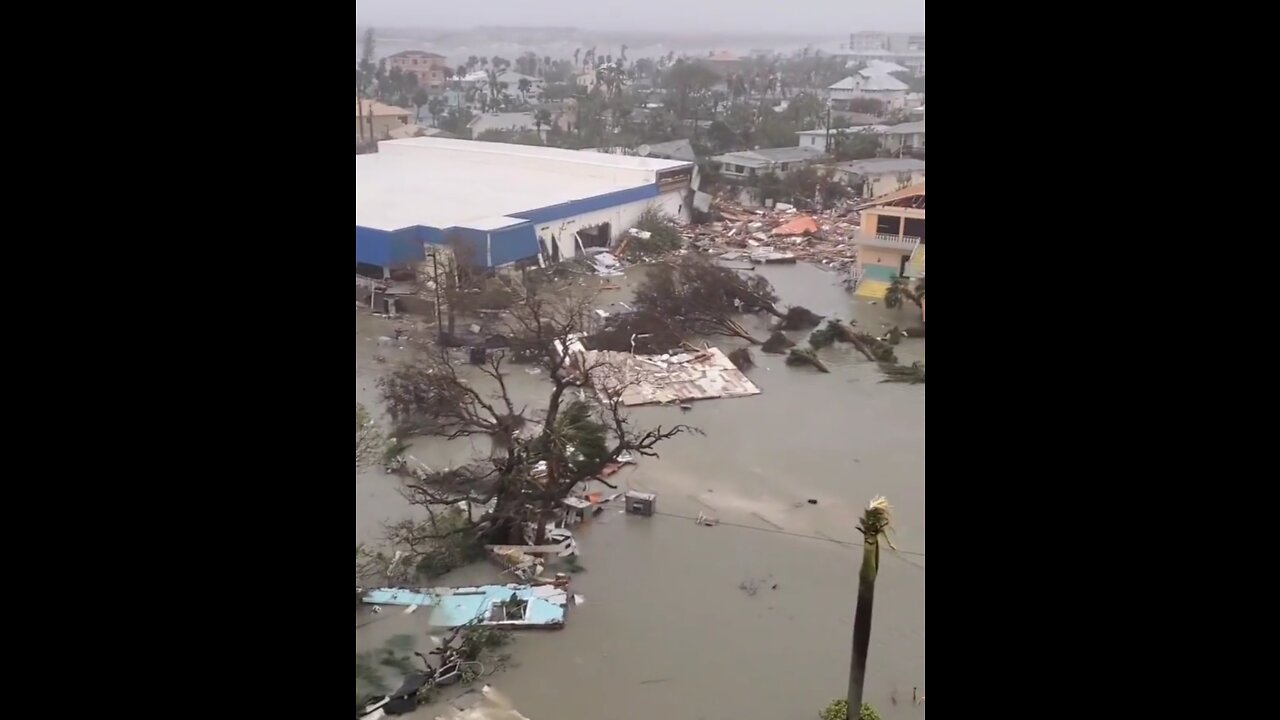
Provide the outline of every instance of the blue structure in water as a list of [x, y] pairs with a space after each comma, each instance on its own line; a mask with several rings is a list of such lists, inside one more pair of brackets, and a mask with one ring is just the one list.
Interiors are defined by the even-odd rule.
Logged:
[[[430, 609], [429, 624], [436, 627], [453, 628], [466, 624], [479, 617], [482, 625], [525, 627], [559, 627], [564, 625], [567, 597], [567, 592], [550, 586], [533, 586], [510, 584], [452, 588], [437, 588], [425, 593], [406, 589], [383, 588], [371, 591], [362, 598], [363, 602], [376, 605], [407, 606], [413, 605]], [[514, 597], [524, 603], [520, 617], [507, 619], [508, 612], [498, 606]]]

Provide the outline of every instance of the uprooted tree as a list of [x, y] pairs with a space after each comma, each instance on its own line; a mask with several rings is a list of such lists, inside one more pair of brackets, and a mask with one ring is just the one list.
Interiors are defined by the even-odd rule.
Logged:
[[360, 403], [356, 403], [355, 456], [355, 467], [357, 471], [369, 464], [381, 454], [387, 443], [377, 425], [370, 417], [367, 411]]
[[631, 427], [620, 403], [621, 388], [602, 400], [597, 393], [568, 393], [587, 379], [595, 368], [583, 366], [583, 356], [570, 350], [571, 337], [588, 330], [593, 298], [566, 292], [543, 292], [539, 282], [527, 281], [521, 286], [524, 294], [511, 309], [504, 335], [531, 352], [533, 361], [551, 378], [546, 405], [535, 410], [515, 402], [507, 382], [505, 350], [494, 351], [481, 366], [467, 367], [443, 349], [435, 356], [399, 367], [379, 382], [388, 411], [400, 432], [449, 439], [486, 436], [492, 440], [490, 454], [449, 469], [412, 468], [401, 492], [411, 503], [427, 510], [428, 520], [389, 527], [388, 541], [404, 555], [400, 562], [427, 572], [443, 548], [484, 543], [525, 544], [525, 527], [536, 527], [534, 544], [543, 544], [547, 523], [564, 498], [592, 478], [614, 488], [600, 476], [603, 469], [622, 455], [656, 456], [655, 445], [678, 434], [697, 431], [686, 425], [638, 430]]
[[742, 314], [763, 311], [783, 320], [787, 316], [776, 308], [778, 298], [768, 280], [759, 275], [753, 275], [748, 279], [730, 269], [714, 265], [700, 255], [688, 254], [675, 261], [654, 266], [636, 290], [635, 301], [640, 313], [667, 319], [687, 335], [720, 335], [744, 339], [754, 344], [763, 343], [748, 332], [734, 317]]

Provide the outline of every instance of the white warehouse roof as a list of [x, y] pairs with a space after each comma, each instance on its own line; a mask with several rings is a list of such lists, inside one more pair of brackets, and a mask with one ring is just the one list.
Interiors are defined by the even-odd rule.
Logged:
[[588, 153], [546, 147], [426, 137], [381, 142], [377, 153], [356, 156], [356, 225], [389, 231], [414, 226], [443, 228], [481, 224], [491, 227], [515, 214], [655, 183], [658, 171], [690, 165], [683, 162], [643, 157]]

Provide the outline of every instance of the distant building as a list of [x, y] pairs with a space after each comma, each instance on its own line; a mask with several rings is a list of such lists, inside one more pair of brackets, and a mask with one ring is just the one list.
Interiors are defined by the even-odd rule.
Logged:
[[402, 73], [408, 73], [417, 76], [419, 87], [436, 90], [443, 89], [446, 79], [444, 74], [446, 57], [442, 55], [424, 51], [409, 50], [397, 53], [388, 57], [389, 68], [399, 68]]
[[735, 152], [712, 156], [711, 160], [720, 165], [722, 175], [735, 178], [749, 178], [773, 172], [779, 175], [784, 175], [807, 165], [829, 158], [821, 149], [810, 147], [785, 147], [781, 148], [761, 149]]
[[576, 75], [575, 82], [578, 87], [583, 88], [588, 92], [592, 90], [598, 82], [598, 78], [594, 72], [590, 72]]
[[652, 144], [648, 145], [649, 152], [644, 156], [688, 162], [697, 162], [697, 157], [689, 139], [680, 139], [667, 142]]
[[872, 158], [843, 162], [832, 166], [833, 175], [836, 179], [853, 188], [859, 196], [871, 198], [882, 196], [910, 186], [925, 183], [925, 161], [909, 158]]
[[861, 31], [850, 34], [849, 49], [855, 51], [885, 51], [889, 50], [889, 34], [875, 31]]
[[702, 63], [717, 75], [723, 78], [742, 71], [746, 65], [746, 60], [730, 52], [714, 52], [707, 57], [699, 58], [698, 62]]
[[909, 150], [923, 151], [925, 147], [925, 124], [923, 120], [895, 125], [880, 131], [883, 136], [882, 146], [890, 152], [896, 153]]
[[904, 106], [908, 90], [908, 86], [894, 76], [868, 69], [864, 69], [827, 87], [827, 97], [835, 104], [846, 106], [850, 101], [860, 98], [871, 98], [885, 103], [886, 107], [900, 108]]
[[[472, 120], [468, 126], [471, 132], [471, 139], [480, 139], [481, 134], [488, 131], [510, 131], [514, 132], [525, 131], [533, 132], [537, 130], [535, 114], [530, 112], [515, 112], [507, 113], [493, 112], [479, 115]], [[541, 133], [546, 134], [548, 126], [543, 125]]]
[[357, 97], [356, 102], [356, 142], [368, 142], [390, 138], [392, 129], [407, 125], [414, 113], [412, 111]]
[[850, 34], [848, 49], [857, 52], [877, 51], [888, 52], [907, 52], [914, 51], [923, 52], [925, 48], [925, 33], [891, 33], [875, 31], [863, 31]]
[[882, 125], [863, 125], [863, 126], [840, 128], [831, 128], [830, 133], [824, 128], [796, 132], [798, 138], [797, 146], [826, 150], [826, 145], [829, 135], [832, 139], [839, 136], [863, 133], [876, 133], [889, 127]]

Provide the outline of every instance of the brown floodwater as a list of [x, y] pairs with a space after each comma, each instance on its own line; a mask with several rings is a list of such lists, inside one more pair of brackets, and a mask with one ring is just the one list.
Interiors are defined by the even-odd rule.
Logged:
[[[510, 649], [514, 664], [489, 678], [530, 720], [813, 720], [826, 703], [845, 694], [861, 548], [838, 542], [857, 542], [856, 520], [869, 498], [883, 493], [895, 507], [897, 554], [884, 551], [878, 582], [865, 698], [888, 720], [923, 718], [924, 706], [912, 703], [913, 687], [924, 693], [924, 386], [882, 384], [876, 366], [840, 344], [818, 352], [833, 372], [787, 367], [782, 357], [754, 351], [757, 367], [747, 372], [763, 393], [754, 397], [701, 401], [686, 413], [674, 407], [636, 407], [630, 412], [636, 427], [691, 423], [706, 436], [679, 436], [660, 445], [661, 459], [647, 459], [614, 477], [620, 487], [658, 493], [658, 516], [624, 516], [617, 507], [576, 529], [584, 571], [573, 576], [573, 590], [587, 601], [571, 609], [564, 630], [520, 632]], [[871, 332], [919, 322], [915, 308], [890, 310], [847, 294], [835, 273], [802, 264], [760, 267], [786, 304], [798, 304], [825, 315], [851, 319]], [[397, 479], [377, 471], [356, 476], [356, 541], [376, 541], [383, 522], [413, 514], [396, 490]], [[414, 351], [375, 346], [396, 322], [357, 313], [357, 400], [377, 409], [376, 375], [389, 366], [371, 361], [376, 351], [395, 363]], [[379, 647], [395, 634], [414, 634], [426, 648], [424, 616], [389, 608], [382, 615], [357, 617], [356, 652]], [[445, 466], [488, 451], [487, 440], [414, 443], [412, 454], [431, 466]], [[530, 375], [516, 365], [507, 381], [515, 396], [534, 405], [546, 396], [545, 376]], [[500, 581], [496, 568], [482, 562], [444, 577], [436, 585]], [[896, 350], [901, 362], [924, 361], [924, 339], [905, 339]], [[601, 293], [599, 307], [627, 299], [636, 268], [618, 290]], [[723, 522], [706, 528], [688, 519], [703, 512]], [[747, 343], [719, 337], [714, 342], [727, 352]], [[747, 325], [763, 339], [765, 319]], [[434, 718], [435, 712], [424, 707], [409, 718]], [[802, 344], [808, 331], [787, 334]]]

